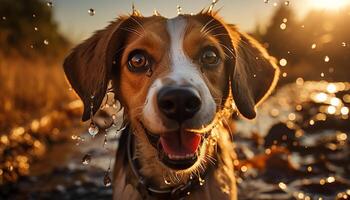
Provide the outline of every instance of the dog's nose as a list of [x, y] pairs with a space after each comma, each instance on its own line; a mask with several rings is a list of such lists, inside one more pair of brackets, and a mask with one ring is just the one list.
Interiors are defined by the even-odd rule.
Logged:
[[171, 119], [175, 120], [180, 123], [194, 116], [199, 110], [201, 106], [201, 100], [199, 94], [194, 90], [190, 88], [184, 87], [167, 86], [162, 88], [159, 92], [157, 96], [158, 107], [163, 114], [167, 117]]

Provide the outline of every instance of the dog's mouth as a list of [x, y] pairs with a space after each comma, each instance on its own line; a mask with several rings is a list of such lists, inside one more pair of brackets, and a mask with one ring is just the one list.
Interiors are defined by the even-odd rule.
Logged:
[[203, 136], [200, 134], [183, 130], [172, 132], [167, 133], [163, 135], [154, 134], [148, 130], [143, 126], [145, 132], [151, 144], [158, 150], [158, 154], [160, 161], [168, 167], [175, 170], [184, 170], [189, 168], [193, 166], [196, 162], [200, 154], [200, 147], [203, 141]]

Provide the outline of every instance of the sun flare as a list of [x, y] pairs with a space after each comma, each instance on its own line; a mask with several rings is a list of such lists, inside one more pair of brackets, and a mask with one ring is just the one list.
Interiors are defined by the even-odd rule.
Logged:
[[311, 0], [313, 6], [317, 9], [333, 10], [337, 10], [342, 8], [343, 7], [350, 2], [347, 0]]

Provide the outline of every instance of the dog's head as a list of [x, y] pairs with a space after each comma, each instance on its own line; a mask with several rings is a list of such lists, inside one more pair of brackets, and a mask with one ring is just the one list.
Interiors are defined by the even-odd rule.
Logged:
[[[186, 170], [201, 161], [197, 158], [206, 152], [200, 150], [204, 144], [202, 139], [205, 134], [199, 131], [212, 124], [231, 92], [238, 111], [247, 118], [252, 119], [256, 114], [255, 107], [269, 93], [276, 83], [278, 70], [273, 60], [259, 44], [247, 35], [239, 32], [234, 26], [226, 24], [210, 14], [201, 13], [197, 15], [181, 15], [170, 20], [160, 16], [144, 17], [137, 16], [121, 17], [106, 28], [100, 31], [74, 49], [66, 59], [64, 65], [65, 72], [72, 86], [84, 103], [83, 121], [89, 119], [92, 104], [92, 112], [95, 113], [99, 107], [106, 92], [108, 82], [112, 81], [118, 99], [126, 109], [128, 119], [139, 138], [152, 138], [159, 141], [158, 146], [154, 149], [161, 163], [166, 167], [177, 170]], [[145, 145], [151, 149], [150, 140], [144, 139]]]

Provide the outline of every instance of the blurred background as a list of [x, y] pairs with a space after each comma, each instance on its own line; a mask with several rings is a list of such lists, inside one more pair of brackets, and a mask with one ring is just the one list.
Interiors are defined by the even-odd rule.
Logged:
[[[239, 159], [237, 166], [241, 191], [240, 199], [347, 199], [350, 194], [350, 175], [349, 130], [350, 122], [348, 118], [350, 99], [350, 0], [220, 0], [215, 7], [226, 22], [238, 25], [241, 30], [247, 32], [260, 41], [277, 60], [282, 72], [277, 90], [272, 98], [263, 105], [257, 119], [248, 122], [237, 117], [239, 121], [237, 127], [238, 133], [235, 137]], [[72, 47], [87, 38], [95, 31], [104, 27], [119, 15], [131, 13], [132, 2], [144, 16], [152, 15], [155, 10], [167, 17], [176, 17], [179, 5], [182, 13], [196, 13], [210, 5], [211, 1], [203, 0], [150, 1], [144, 0], [129, 1], [125, 0], [54, 0], [50, 1], [38, 0], [0, 0], [0, 98], [0, 199], [41, 199], [50, 198], [53, 193], [59, 193], [58, 199], [83, 198], [110, 198], [111, 192], [108, 182], [109, 169], [116, 146], [104, 149], [105, 137], [92, 139], [86, 132], [88, 124], [80, 123], [81, 104], [65, 79], [62, 67], [64, 57]], [[110, 143], [116, 142], [114, 138], [108, 138]], [[268, 160], [276, 165], [267, 166]], [[273, 173], [265, 168], [274, 168]], [[248, 190], [252, 196], [246, 195]]]

